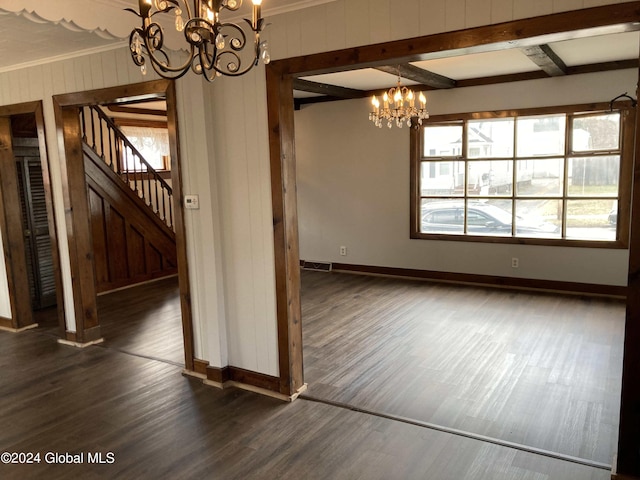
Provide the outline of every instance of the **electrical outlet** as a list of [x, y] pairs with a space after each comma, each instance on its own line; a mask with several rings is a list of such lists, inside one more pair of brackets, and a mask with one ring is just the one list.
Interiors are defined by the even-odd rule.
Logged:
[[346, 256], [347, 254], [347, 247], [345, 246], [340, 246], [340, 255], [342, 256]]
[[513, 257], [512, 260], [512, 265], [511, 263], [512, 268], [519, 268], [519, 259], [517, 257]]

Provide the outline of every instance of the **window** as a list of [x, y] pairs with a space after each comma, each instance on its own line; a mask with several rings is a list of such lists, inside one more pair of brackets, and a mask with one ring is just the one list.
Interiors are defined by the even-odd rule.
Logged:
[[428, 238], [590, 246], [623, 247], [628, 243], [628, 211], [633, 149], [633, 110], [621, 103], [612, 111], [608, 105], [548, 108], [504, 113], [496, 112], [434, 117], [412, 133], [415, 178], [412, 187], [412, 238]]
[[[118, 122], [121, 130], [134, 147], [154, 170], [161, 171], [170, 170], [169, 154], [170, 153], [168, 131], [165, 124], [164, 126], [160, 121], [157, 126], [148, 121], [146, 125], [137, 125], [133, 122], [121, 121]], [[139, 159], [125, 148], [123, 148], [123, 170], [128, 171], [144, 172], [148, 168]]]

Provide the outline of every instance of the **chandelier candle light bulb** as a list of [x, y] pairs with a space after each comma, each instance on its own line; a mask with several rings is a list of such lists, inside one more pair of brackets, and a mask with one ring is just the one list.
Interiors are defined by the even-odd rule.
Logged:
[[420, 92], [418, 97], [419, 105], [418, 109], [415, 104], [415, 95], [413, 91], [407, 87], [401, 85], [400, 75], [398, 75], [397, 85], [383, 94], [383, 107], [380, 109], [380, 103], [375, 94], [372, 99], [373, 110], [369, 115], [369, 119], [374, 122], [375, 126], [382, 127], [383, 121], [387, 120], [387, 125], [390, 129], [395, 123], [400, 129], [405, 122], [410, 127], [412, 118], [416, 118], [419, 125], [421, 125], [424, 119], [430, 118], [426, 108], [426, 98], [423, 92]]

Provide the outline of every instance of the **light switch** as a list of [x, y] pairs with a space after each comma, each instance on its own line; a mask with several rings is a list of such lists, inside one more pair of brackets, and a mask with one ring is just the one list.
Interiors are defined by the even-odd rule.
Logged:
[[185, 195], [184, 200], [184, 207], [187, 209], [199, 209], [199, 196], [195, 194], [190, 194], [192, 195]]

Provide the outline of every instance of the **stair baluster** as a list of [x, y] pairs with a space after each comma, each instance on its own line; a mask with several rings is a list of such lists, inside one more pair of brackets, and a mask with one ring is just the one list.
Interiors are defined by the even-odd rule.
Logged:
[[[91, 148], [120, 178], [167, 226], [173, 230], [173, 202], [172, 189], [154, 168], [150, 165], [110, 118], [98, 107], [91, 106], [80, 109], [80, 114], [83, 142]], [[155, 192], [155, 200], [152, 192], [152, 188]], [[108, 145], [104, 146], [107, 139]], [[96, 139], [97, 134], [101, 137]]]

